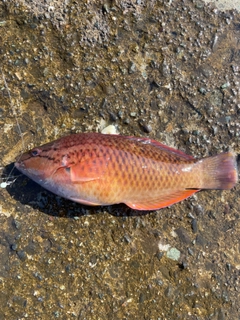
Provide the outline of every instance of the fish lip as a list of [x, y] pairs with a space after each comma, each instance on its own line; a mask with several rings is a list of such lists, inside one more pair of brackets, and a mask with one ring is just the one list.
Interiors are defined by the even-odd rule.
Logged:
[[25, 166], [23, 162], [15, 162], [14, 164], [17, 169], [25, 169]]

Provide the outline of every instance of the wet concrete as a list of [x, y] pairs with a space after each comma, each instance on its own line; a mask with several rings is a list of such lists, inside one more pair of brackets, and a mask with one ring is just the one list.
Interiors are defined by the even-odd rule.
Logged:
[[[222, 12], [206, 6], [200, 1], [157, 1], [110, 1], [100, 2], [53, 1], [45, 2], [11, 1], [0, 5], [0, 61], [1, 65], [0, 84], [1, 91], [0, 108], [0, 161], [2, 172], [2, 183], [7, 181], [8, 187], [0, 189], [0, 289], [0, 319], [203, 319], [237, 319], [239, 315], [239, 274], [240, 270], [239, 249], [239, 184], [231, 191], [212, 191], [202, 192], [181, 203], [165, 209], [149, 213], [136, 212], [123, 205], [93, 208], [79, 205], [55, 196], [41, 188], [12, 168], [12, 162], [21, 151], [72, 132], [98, 131], [113, 123], [121, 134], [151, 137], [200, 158], [230, 149], [240, 155], [239, 127], [240, 103], [239, 99], [240, 31], [240, 15], [235, 11]], [[19, 126], [23, 136], [21, 141]]]

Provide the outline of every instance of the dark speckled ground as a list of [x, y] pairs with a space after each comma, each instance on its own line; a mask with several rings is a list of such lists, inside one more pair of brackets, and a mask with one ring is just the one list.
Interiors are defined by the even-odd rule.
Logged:
[[[2, 72], [0, 76], [0, 162], [3, 180], [9, 172], [11, 181], [18, 173], [9, 166], [21, 151], [44, 143], [71, 132], [99, 131], [105, 126], [113, 123], [121, 134], [150, 137], [198, 157], [215, 154], [231, 148], [240, 155], [239, 130], [240, 126], [239, 75], [240, 57], [239, 53], [240, 17], [237, 12], [220, 12], [204, 6], [201, 1], [136, 1], [77, 2], [73, 1], [34, 2], [28, 6], [22, 2], [9, 1], [0, 4], [0, 61]], [[131, 210], [123, 205], [95, 208], [78, 205], [55, 196], [40, 188], [24, 176], [20, 176], [15, 182], [0, 190], [0, 319], [190, 319], [237, 319], [239, 315], [239, 274], [240, 270], [239, 249], [239, 184], [231, 191], [202, 192], [184, 202], [163, 210], [145, 214]], [[16, 120], [16, 116], [23, 134], [23, 148]], [[173, 248], [177, 260], [170, 259], [169, 251]], [[4, 78], [8, 86], [11, 97], [10, 101]]]

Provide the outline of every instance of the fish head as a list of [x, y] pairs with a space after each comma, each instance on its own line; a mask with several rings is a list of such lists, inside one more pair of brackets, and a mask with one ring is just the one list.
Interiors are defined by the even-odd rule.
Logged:
[[105, 173], [109, 159], [110, 157], [95, 155], [85, 149], [90, 148], [88, 143], [86, 148], [75, 139], [79, 136], [72, 136], [61, 138], [52, 142], [39, 147], [34, 148], [20, 156], [15, 163], [15, 167], [22, 173], [46, 189], [62, 197], [83, 203], [95, 205], [99, 203], [94, 194], [95, 189], [91, 190], [91, 182], [100, 180]]
[[27, 152], [22, 154], [19, 159], [15, 162], [15, 167], [21, 172], [36, 182], [43, 186], [51, 181], [57, 182], [60, 176], [61, 178], [67, 178], [67, 175], [63, 177], [63, 172], [66, 172], [67, 164], [68, 166], [67, 155], [63, 154], [58, 146], [53, 143], [49, 143], [39, 147], [34, 148]]

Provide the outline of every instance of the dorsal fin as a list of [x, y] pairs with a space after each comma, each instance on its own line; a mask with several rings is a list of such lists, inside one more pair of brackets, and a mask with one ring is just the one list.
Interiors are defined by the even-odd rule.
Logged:
[[155, 140], [147, 138], [137, 137], [131, 136], [127, 136], [127, 138], [134, 141], [139, 142], [143, 144], [147, 144], [152, 145], [162, 150], [167, 151], [182, 157], [187, 160], [191, 160], [195, 158], [190, 155], [185, 154], [184, 152], [179, 150], [165, 145]]

